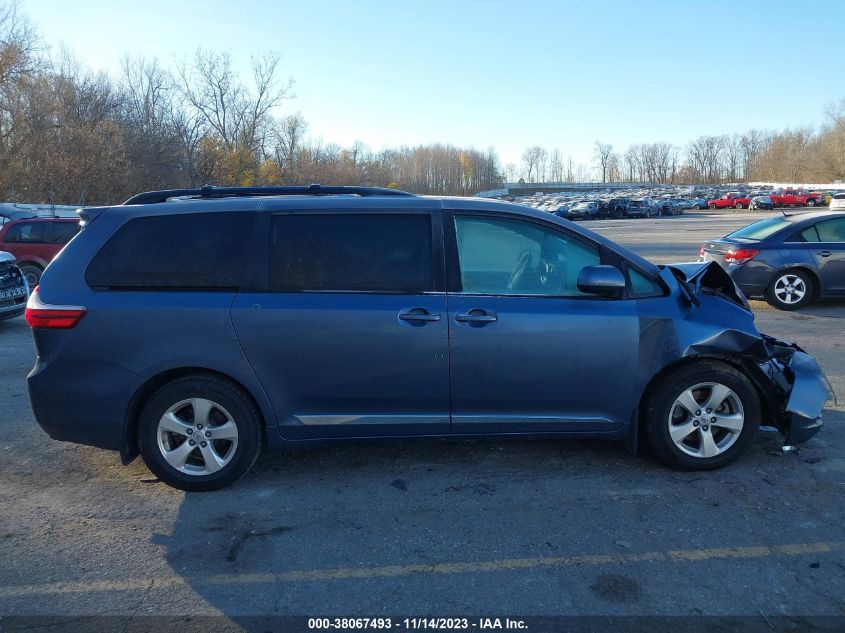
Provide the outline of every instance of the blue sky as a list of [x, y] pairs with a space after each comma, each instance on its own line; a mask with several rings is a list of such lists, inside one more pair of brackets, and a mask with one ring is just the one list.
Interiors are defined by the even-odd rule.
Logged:
[[228, 1], [154, 0], [21, 0], [21, 7], [50, 45], [65, 45], [92, 68], [115, 72], [124, 53], [156, 56], [167, 64], [187, 57], [199, 47], [228, 50], [246, 71], [250, 56], [273, 50], [282, 54], [282, 72], [296, 79], [295, 99], [284, 104], [283, 112], [302, 111], [313, 135], [344, 145], [359, 139], [376, 149], [388, 145], [439, 142], [497, 148], [504, 162], [516, 162], [526, 146], [558, 147], [577, 162], [590, 163], [597, 138], [623, 150], [629, 143], [663, 141], [682, 144], [698, 135], [821, 124], [826, 103], [845, 98], [845, 51], [839, 31], [845, 17], [845, 2], [837, 0], [813, 2], [644, 0], [571, 2], [437, 1], [369, 1], [345, 2], [246, 0]]

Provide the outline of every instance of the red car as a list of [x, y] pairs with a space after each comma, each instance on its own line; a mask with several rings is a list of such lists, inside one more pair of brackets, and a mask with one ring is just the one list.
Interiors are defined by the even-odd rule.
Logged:
[[817, 193], [809, 193], [799, 190], [795, 190], [788, 188], [776, 193], [772, 193], [770, 196], [774, 205], [778, 207], [791, 206], [807, 206], [812, 207], [822, 204], [821, 196]]
[[731, 208], [741, 209], [750, 207], [751, 201], [751, 197], [735, 192], [730, 192], [716, 199], [709, 200], [707, 204], [710, 209], [725, 208]]
[[33, 218], [13, 220], [0, 226], [0, 251], [10, 252], [15, 256], [17, 265], [25, 275], [30, 288], [34, 288], [39, 282], [44, 269], [79, 230], [79, 223], [77, 219], [69, 218]]

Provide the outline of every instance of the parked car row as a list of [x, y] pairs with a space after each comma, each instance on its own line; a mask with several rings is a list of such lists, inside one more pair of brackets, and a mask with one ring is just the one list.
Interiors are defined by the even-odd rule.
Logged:
[[678, 215], [687, 210], [724, 209], [757, 209], [766, 210], [785, 207], [817, 207], [826, 205], [837, 199], [845, 200], [845, 192], [828, 191], [812, 192], [789, 188], [777, 189], [758, 187], [744, 188], [740, 186], [680, 186], [667, 185], [650, 187], [582, 192], [539, 192], [526, 196], [505, 197], [508, 200], [546, 211], [571, 220], [602, 218], [648, 217], [664, 215]]
[[833, 195], [789, 189], [783, 189], [762, 195], [756, 195], [739, 192], [729, 192], [719, 197], [708, 201], [707, 205], [710, 209], [727, 208], [772, 209], [776, 207], [814, 207], [829, 203]]

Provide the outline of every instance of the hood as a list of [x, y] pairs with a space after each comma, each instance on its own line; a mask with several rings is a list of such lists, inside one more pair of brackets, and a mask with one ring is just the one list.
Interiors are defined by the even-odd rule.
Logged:
[[714, 261], [708, 262], [695, 262], [670, 264], [666, 266], [681, 283], [691, 302], [697, 305], [699, 301], [695, 296], [702, 293], [717, 295], [741, 307], [750, 312], [750, 307], [743, 293], [721, 265]]

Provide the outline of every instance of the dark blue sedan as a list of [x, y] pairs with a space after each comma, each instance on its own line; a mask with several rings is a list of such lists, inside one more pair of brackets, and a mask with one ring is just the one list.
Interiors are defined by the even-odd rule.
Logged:
[[747, 297], [764, 297], [772, 306], [785, 310], [796, 310], [817, 299], [845, 297], [845, 212], [816, 212], [772, 217], [753, 223], [718, 240], [705, 242], [700, 251], [700, 261], [716, 261], [722, 264]]

